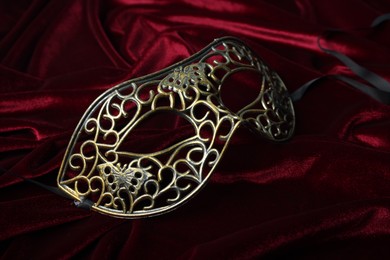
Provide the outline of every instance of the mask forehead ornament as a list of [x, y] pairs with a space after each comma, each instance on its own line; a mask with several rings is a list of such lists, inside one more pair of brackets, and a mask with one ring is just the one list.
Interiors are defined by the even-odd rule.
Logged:
[[[193, 56], [159, 72], [124, 82], [108, 90], [93, 102], [82, 118], [73, 134], [62, 163], [58, 177], [58, 186], [79, 203], [87, 201], [93, 210], [116, 217], [129, 218], [147, 217], [165, 213], [178, 207], [194, 196], [207, 182], [221, 158], [233, 134], [238, 127], [244, 126], [266, 139], [274, 141], [284, 141], [292, 136], [295, 124], [293, 105], [285, 86], [277, 74], [273, 71], [242, 42], [236, 38], [226, 37], [217, 40]], [[194, 134], [183, 135], [174, 143], [157, 151], [147, 153], [135, 151], [131, 145], [132, 134], [138, 126], [154, 116], [165, 116], [159, 112], [173, 113], [188, 122]], [[254, 100], [235, 113], [224, 105], [221, 94], [225, 81], [234, 74], [243, 71], [250, 71], [259, 74], [258, 93]], [[237, 95], [246, 91], [244, 84], [240, 84], [235, 91]]]

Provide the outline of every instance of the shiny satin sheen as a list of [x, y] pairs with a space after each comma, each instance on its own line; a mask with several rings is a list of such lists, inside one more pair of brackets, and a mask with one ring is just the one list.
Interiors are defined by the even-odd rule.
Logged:
[[[369, 257], [374, 253], [379, 258], [389, 258], [389, 194], [390, 108], [335, 80], [326, 79], [296, 104], [297, 121], [295, 138], [289, 142], [276, 145], [254, 137], [244, 131], [238, 132], [206, 189], [189, 204], [160, 218], [130, 221], [114, 219], [74, 207], [65, 199], [22, 181], [15, 174], [53, 185], [68, 141], [80, 117], [91, 102], [105, 90], [126, 79], [138, 77], [159, 70], [187, 57], [213, 40], [224, 35], [234, 35], [244, 40], [279, 73], [289, 90], [293, 91], [309, 80], [328, 74], [339, 74], [354, 78], [353, 73], [336, 59], [324, 53], [317, 45], [317, 37], [329, 27], [346, 29], [368, 27], [377, 16], [390, 11], [389, 1], [329, 1], [317, 2], [301, 0], [288, 2], [262, 1], [228, 1], [211, 3], [206, 1], [53, 1], [38, 0], [34, 1], [1, 1], [0, 6], [2, 21], [0, 28], [0, 165], [4, 170], [0, 178], [1, 198], [0, 205], [1, 257], [35, 256], [39, 258], [99, 257], [168, 258], [228, 258], [282, 257], [296, 258]], [[375, 28], [334, 35], [322, 43], [323, 47], [341, 52], [389, 81], [389, 23], [383, 22]], [[170, 139], [180, 135], [181, 129], [171, 122], [163, 133], [152, 126], [139, 134], [136, 145], [157, 143], [162, 138]]]

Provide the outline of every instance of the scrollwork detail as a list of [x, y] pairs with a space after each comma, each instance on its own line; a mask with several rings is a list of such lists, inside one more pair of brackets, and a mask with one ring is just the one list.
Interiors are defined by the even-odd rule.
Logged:
[[[122, 83], [99, 99], [87, 112], [85, 117], [74, 134], [72, 144], [68, 149], [59, 178], [59, 186], [67, 186], [66, 191], [71, 190], [73, 196], [79, 200], [87, 197], [94, 202], [93, 208], [104, 213], [121, 217], [139, 217], [160, 214], [180, 205], [194, 195], [205, 183], [219, 160], [236, 128], [246, 122], [250, 123], [252, 128], [271, 140], [288, 138], [294, 126], [292, 105], [284, 85], [277, 75], [273, 72], [242, 43], [234, 40], [227, 40], [211, 46], [208, 52], [203, 54], [196, 60], [175, 67], [163, 73]], [[148, 153], [133, 152], [130, 148], [123, 149], [124, 142], [137, 127], [157, 111], [170, 111], [186, 120], [193, 128], [195, 134], [159, 151]], [[236, 113], [232, 113], [221, 101], [220, 90], [225, 81], [230, 75], [243, 70], [257, 71], [262, 77], [259, 94], [255, 101]]]

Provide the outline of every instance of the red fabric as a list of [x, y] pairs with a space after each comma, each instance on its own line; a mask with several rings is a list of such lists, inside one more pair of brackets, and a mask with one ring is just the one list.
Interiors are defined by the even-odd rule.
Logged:
[[[153, 72], [189, 56], [216, 38], [226, 35], [237, 36], [245, 41], [280, 74], [290, 91], [313, 78], [331, 73], [338, 73], [351, 76], [351, 72], [338, 61], [322, 52], [316, 44], [317, 37], [328, 28], [367, 28], [375, 17], [390, 11], [390, 1], [381, 0], [309, 1], [305, 0], [285, 1], [244, 1], [174, 0], [50, 1], [44, 0], [24, 1], [2, 0], [0, 5], [0, 164], [2, 171], [0, 178], [0, 256], [6, 258], [26, 258], [53, 259], [70, 257], [152, 259], [168, 258], [201, 259], [279, 257], [304, 259], [361, 258], [390, 259], [390, 107], [375, 101], [360, 92], [334, 80], [325, 80], [296, 104], [297, 126], [295, 137], [289, 142], [276, 144], [260, 140], [243, 131], [237, 133], [206, 188], [184, 206], [166, 215], [140, 220], [122, 220], [77, 208], [68, 200], [21, 180], [17, 175], [37, 180], [54, 186], [59, 167], [72, 132], [88, 105], [105, 90], [124, 80]], [[339, 34], [326, 39], [323, 45], [346, 54], [367, 68], [390, 80], [389, 21], [376, 28]], [[141, 134], [139, 138], [149, 138]]]

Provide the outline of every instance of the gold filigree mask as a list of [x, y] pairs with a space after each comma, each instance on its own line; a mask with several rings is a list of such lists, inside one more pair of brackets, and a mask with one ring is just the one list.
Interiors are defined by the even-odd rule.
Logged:
[[[125, 218], [133, 218], [146, 217], [165, 213], [178, 207], [195, 195], [205, 184], [210, 177], [221, 158], [233, 134], [238, 127], [244, 126], [266, 139], [274, 141], [283, 141], [289, 139], [293, 134], [295, 123], [293, 106], [287, 90], [280, 78], [240, 40], [230, 37], [225, 37], [215, 41], [201, 51], [187, 59], [156, 73], [124, 82], [108, 90], [93, 102], [84, 115], [74, 132], [63, 160], [58, 177], [58, 186], [79, 203], [88, 202], [92, 209], [108, 215]], [[193, 132], [184, 131], [174, 143], [154, 152], [141, 152], [132, 145], [131, 138], [138, 138], [134, 133], [138, 127], [154, 117], [163, 117], [167, 113], [172, 113], [187, 123]], [[254, 100], [236, 112], [225, 105], [221, 93], [227, 80], [235, 74], [248, 71], [256, 73], [259, 77], [257, 95]], [[245, 83], [234, 86], [236, 95], [246, 91]]]

